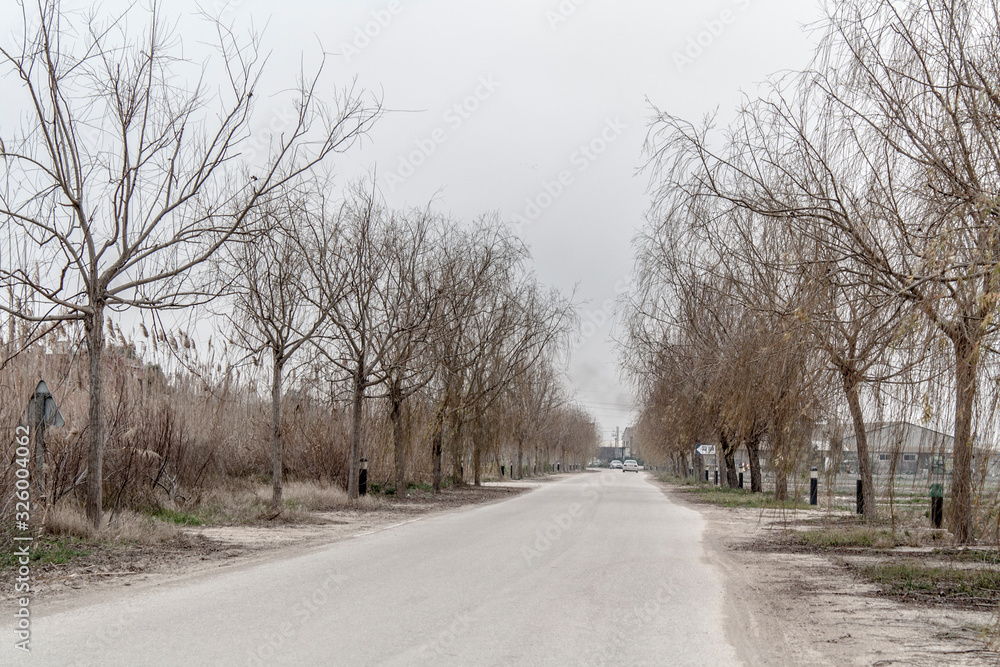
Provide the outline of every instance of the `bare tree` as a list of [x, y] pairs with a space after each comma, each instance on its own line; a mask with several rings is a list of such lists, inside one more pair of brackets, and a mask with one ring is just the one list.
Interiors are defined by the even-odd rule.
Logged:
[[[319, 290], [342, 295], [341, 299], [331, 300], [330, 331], [317, 339], [319, 351], [348, 377], [351, 408], [351, 424], [348, 496], [358, 498], [364, 404], [371, 387], [388, 382], [391, 394], [401, 407], [403, 399], [419, 387], [420, 368], [410, 365], [429, 334], [428, 322], [436, 309], [437, 297], [427, 291], [437, 291], [424, 265], [430, 250], [431, 219], [426, 214], [408, 218], [390, 211], [373, 188], [359, 182], [352, 187], [339, 215], [341, 240], [335, 257], [312, 266]], [[396, 420], [397, 436], [401, 423]]]
[[272, 511], [280, 512], [282, 497], [283, 456], [283, 431], [282, 412], [283, 384], [288, 366], [300, 349], [320, 334], [339, 295], [329, 290], [318, 290], [308, 269], [309, 261], [316, 262], [331, 254], [337, 242], [337, 231], [327, 218], [322, 193], [283, 188], [256, 206], [239, 238], [227, 244], [218, 255], [218, 277], [227, 310], [221, 314], [229, 322], [234, 343], [256, 361], [265, 353], [271, 357], [271, 441]]
[[[493, 310], [492, 299], [498, 294], [507, 277], [513, 275], [527, 256], [526, 248], [512, 236], [506, 226], [493, 217], [485, 216], [466, 229], [454, 228], [444, 248], [441, 260], [442, 302], [434, 322], [434, 354], [440, 367], [432, 386], [436, 404], [431, 443], [433, 466], [433, 485], [435, 492], [440, 492], [443, 479], [443, 456], [445, 445], [450, 444], [457, 453], [459, 431], [464, 420], [461, 412], [466, 406], [463, 399], [471, 365], [483, 356], [477, 346], [483, 339], [476, 335], [476, 317], [489, 318]], [[455, 462], [456, 473], [461, 464]]]
[[[730, 135], [732, 150], [727, 154], [711, 150], [708, 134], [666, 119], [660, 128], [683, 140], [662, 142], [663, 155], [684, 152], [701, 167], [701, 177], [688, 184], [758, 214], [791, 223], [798, 234], [824, 245], [822, 260], [833, 257], [843, 285], [869, 281], [887, 299], [903, 300], [949, 341], [953, 356], [955, 442], [950, 525], [958, 543], [972, 541], [971, 471], [974, 411], [983, 359], [996, 332], [1000, 255], [995, 232], [1000, 174], [995, 128], [1000, 112], [995, 82], [1000, 63], [995, 46], [1000, 29], [997, 3], [935, 0], [899, 5], [881, 0], [857, 0], [831, 6], [827, 34], [813, 71], [797, 76], [791, 89], [779, 87], [769, 99], [751, 105]], [[850, 393], [857, 369], [846, 368], [844, 389]]]
[[394, 326], [399, 334], [391, 338], [384, 354], [379, 357], [378, 373], [385, 385], [384, 398], [389, 401], [393, 433], [395, 493], [398, 498], [407, 496], [406, 459], [409, 439], [403, 418], [403, 410], [408, 400], [422, 390], [434, 377], [438, 365], [432, 358], [434, 322], [442, 305], [444, 288], [438, 247], [445, 230], [428, 210], [397, 214], [394, 240], [389, 257], [389, 267], [397, 282], [390, 295], [394, 302], [392, 309], [396, 314]]
[[[29, 117], [21, 131], [0, 138], [4, 175], [0, 198], [0, 215], [5, 220], [7, 261], [0, 269], [0, 284], [6, 288], [26, 286], [43, 308], [36, 312], [0, 304], [1, 310], [44, 326], [67, 321], [83, 322], [90, 364], [90, 388], [87, 514], [96, 527], [101, 524], [104, 433], [102, 364], [106, 312], [135, 308], [159, 311], [185, 307], [211, 295], [193, 272], [245, 225], [249, 213], [260, 199], [336, 152], [348, 148], [378, 117], [379, 104], [365, 102], [347, 89], [327, 109], [316, 96], [317, 77], [299, 79], [295, 118], [273, 146], [265, 165], [249, 169], [241, 179], [229, 165], [239, 157], [241, 140], [248, 135], [261, 67], [256, 42], [244, 44], [219, 23], [219, 56], [228, 84], [215, 105], [204, 81], [189, 89], [172, 74], [179, 66], [178, 43], [166, 28], [158, 4], [151, 7], [146, 31], [130, 35], [123, 17], [81, 19], [65, 14], [57, 0], [38, 3], [36, 14], [22, 5], [23, 41], [0, 48], [7, 69], [20, 83], [21, 98], [6, 102], [25, 107]], [[70, 22], [82, 39], [68, 37]]]

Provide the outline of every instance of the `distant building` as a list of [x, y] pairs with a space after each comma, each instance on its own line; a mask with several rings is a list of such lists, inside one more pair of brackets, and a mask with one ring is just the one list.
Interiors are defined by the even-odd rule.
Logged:
[[638, 452], [635, 446], [635, 428], [630, 426], [624, 429], [622, 436], [622, 449], [624, 449], [624, 457], [633, 459], [638, 458]]
[[[871, 424], [867, 428], [867, 441], [873, 464], [873, 473], [888, 473], [895, 457], [895, 469], [898, 474], [909, 474], [943, 472], [951, 472], [954, 438], [946, 434], [908, 422], [897, 421]], [[857, 472], [857, 437], [852, 433], [843, 438], [843, 454], [841, 467], [846, 472]]]
[[613, 459], [624, 460], [625, 457], [623, 447], [601, 447], [599, 453], [599, 459], [602, 464], [609, 464]]

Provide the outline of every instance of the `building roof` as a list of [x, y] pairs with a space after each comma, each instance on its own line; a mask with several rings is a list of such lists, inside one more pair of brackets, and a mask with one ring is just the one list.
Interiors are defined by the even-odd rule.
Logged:
[[[903, 421], [892, 421], [890, 422], [878, 422], [865, 426], [869, 448], [872, 453], [884, 453], [896, 450], [907, 453], [922, 453], [927, 454], [953, 451], [954, 438], [947, 434], [919, 425]], [[843, 438], [843, 448], [848, 451], [856, 451], [856, 439], [853, 432]]]

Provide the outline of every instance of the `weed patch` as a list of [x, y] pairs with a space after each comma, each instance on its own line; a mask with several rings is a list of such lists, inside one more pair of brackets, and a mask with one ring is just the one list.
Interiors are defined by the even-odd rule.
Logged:
[[753, 493], [744, 489], [731, 489], [723, 487], [705, 486], [690, 486], [687, 491], [701, 500], [710, 503], [733, 508], [756, 508], [793, 509], [801, 505], [793, 501], [779, 501], [775, 499], [773, 493]]
[[799, 532], [794, 537], [802, 544], [816, 548], [834, 549], [839, 548], [859, 548], [888, 549], [903, 544], [890, 531], [874, 529], [866, 527], [838, 527], [834, 528], [824, 528]]
[[859, 566], [858, 570], [863, 576], [880, 586], [885, 594], [894, 596], [928, 598], [947, 601], [983, 604], [1000, 602], [1000, 571], [989, 569], [974, 569], [931, 566], [910, 560]]
[[[76, 558], [88, 556], [90, 551], [83, 549], [84, 545], [74, 538], [41, 538], [34, 541], [29, 552], [29, 558], [32, 563], [39, 563], [64, 564]], [[18, 557], [12, 550], [0, 553], [0, 568], [12, 568], [19, 565]]]

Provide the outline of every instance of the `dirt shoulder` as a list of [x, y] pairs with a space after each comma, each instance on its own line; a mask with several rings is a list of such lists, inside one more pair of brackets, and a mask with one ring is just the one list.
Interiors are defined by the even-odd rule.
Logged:
[[[66, 563], [33, 564], [32, 569], [32, 604], [41, 611], [77, 607], [94, 602], [121, 588], [153, 586], [271, 559], [291, 557], [308, 550], [425, 518], [509, 499], [544, 483], [542, 480], [447, 489], [438, 495], [423, 494], [403, 500], [385, 500], [374, 507], [298, 513], [292, 521], [278, 519], [247, 524], [185, 527], [173, 538], [154, 545], [131, 544], [82, 543], [74, 546], [74, 552]], [[0, 601], [0, 608], [13, 608], [15, 601], [10, 587], [5, 586]]]
[[1000, 657], [986, 643], [984, 629], [996, 623], [996, 608], [907, 601], [885, 595], [881, 588], [858, 577], [849, 557], [840, 553], [798, 548], [788, 537], [788, 528], [814, 519], [823, 512], [727, 507], [701, 502], [678, 488], [657, 482], [671, 499], [699, 512], [707, 522], [705, 536], [706, 558], [724, 574], [727, 594], [727, 636], [747, 664], [758, 665], [997, 665]]

